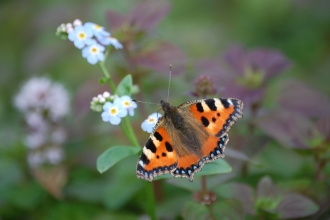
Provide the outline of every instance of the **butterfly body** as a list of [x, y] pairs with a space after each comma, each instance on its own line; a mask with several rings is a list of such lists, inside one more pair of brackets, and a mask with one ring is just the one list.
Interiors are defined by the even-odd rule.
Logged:
[[192, 181], [194, 174], [200, 170], [204, 164], [215, 160], [220, 157], [224, 157], [224, 150], [229, 138], [227, 133], [232, 125], [237, 119], [242, 117], [243, 103], [237, 99], [220, 99], [215, 98], [209, 99], [195, 100], [184, 103], [177, 107], [171, 105], [165, 101], [161, 101], [162, 108], [164, 112], [164, 116], [160, 118], [144, 147], [137, 165], [137, 177], [151, 181], [155, 177], [163, 174], [170, 173], [175, 177], [185, 177]]

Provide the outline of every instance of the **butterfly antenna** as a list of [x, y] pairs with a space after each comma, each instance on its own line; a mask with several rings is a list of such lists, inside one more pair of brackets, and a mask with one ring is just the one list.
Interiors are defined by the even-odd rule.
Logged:
[[169, 99], [170, 86], [171, 78], [172, 65], [170, 65], [169, 79], [168, 92], [167, 103]]
[[132, 100], [132, 101], [146, 104], [150, 104], [161, 105], [159, 103], [147, 102], [140, 101], [133, 99]]

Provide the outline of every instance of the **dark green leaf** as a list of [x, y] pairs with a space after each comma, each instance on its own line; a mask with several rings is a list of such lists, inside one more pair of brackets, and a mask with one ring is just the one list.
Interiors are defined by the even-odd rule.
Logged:
[[184, 206], [182, 211], [182, 215], [184, 219], [195, 220], [204, 220], [208, 219], [209, 213], [209, 212], [206, 206], [193, 202], [188, 201]]
[[112, 147], [107, 150], [100, 155], [97, 160], [97, 170], [101, 173], [105, 172], [107, 170], [115, 164], [124, 158], [138, 153], [142, 150], [136, 147], [120, 146], [115, 146], [113, 147]]
[[228, 173], [232, 171], [232, 170], [231, 166], [224, 160], [222, 159], [218, 159], [214, 161], [214, 162], [206, 164], [204, 166], [200, 172], [197, 172], [195, 176], [210, 175], [218, 174], [223, 173]]
[[245, 216], [244, 210], [242, 205], [238, 200], [232, 199], [226, 199], [228, 200], [223, 200], [220, 202], [216, 202], [216, 203], [212, 205], [212, 209], [213, 215], [216, 219], [223, 220], [243, 220]]
[[128, 75], [126, 75], [118, 85], [118, 86], [115, 93], [119, 96], [128, 95], [132, 94], [131, 93], [131, 89], [133, 85], [132, 82], [132, 77], [129, 73]]

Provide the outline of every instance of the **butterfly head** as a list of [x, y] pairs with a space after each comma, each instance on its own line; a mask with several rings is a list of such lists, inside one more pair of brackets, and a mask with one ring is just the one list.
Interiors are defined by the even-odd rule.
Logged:
[[160, 101], [162, 108], [162, 109], [164, 112], [168, 112], [171, 108], [171, 105], [168, 103], [162, 100]]

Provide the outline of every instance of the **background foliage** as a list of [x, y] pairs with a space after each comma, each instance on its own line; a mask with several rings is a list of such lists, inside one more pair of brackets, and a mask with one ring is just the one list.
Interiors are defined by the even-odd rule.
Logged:
[[[144, 101], [157, 102], [167, 96], [168, 66], [173, 64], [173, 74], [170, 101], [174, 106], [195, 98], [191, 96], [200, 90], [200, 75], [210, 77], [217, 97], [223, 96], [234, 87], [233, 96], [247, 100], [243, 120], [239, 120], [230, 132], [230, 142], [226, 149], [226, 161], [232, 166], [232, 173], [207, 176], [206, 189], [198, 178], [192, 183], [185, 179], [170, 179], [155, 181], [156, 213], [159, 219], [201, 219], [210, 217], [214, 219], [251, 219], [280, 218], [329, 219], [330, 150], [330, 88], [329, 84], [330, 54], [330, 4], [328, 0], [230, 1], [141, 1], [133, 0], [91, 1], [1, 1], [0, 20], [2, 29], [0, 37], [0, 118], [0, 219], [144, 219], [147, 215], [145, 185], [150, 184], [135, 177], [135, 169], [138, 156], [131, 156], [122, 160], [111, 169], [101, 175], [96, 169], [96, 161], [99, 155], [111, 146], [130, 144], [118, 127], [103, 122], [99, 114], [89, 110], [92, 97], [108, 89], [98, 84], [100, 70], [83, 59], [80, 52], [68, 41], [62, 41], [53, 33], [61, 23], [71, 22], [76, 18], [97, 23], [107, 28], [124, 46], [124, 50], [111, 53], [106, 64], [117, 85], [126, 74], [132, 74], [134, 84], [139, 85], [140, 91], [134, 98]], [[41, 172], [36, 176], [26, 161], [27, 150], [23, 141], [26, 132], [22, 115], [13, 107], [13, 98], [23, 83], [32, 76], [46, 76], [65, 85], [70, 94], [71, 112], [64, 122], [68, 137], [63, 147], [66, 155], [60, 183], [42, 181], [48, 172]], [[268, 48], [269, 54], [278, 53], [283, 66], [276, 71], [276, 77], [260, 78], [259, 74], [246, 75], [246, 68], [233, 84], [225, 74], [236, 74], [240, 61], [259, 48]], [[142, 147], [149, 136], [139, 128], [143, 120], [151, 113], [157, 110], [158, 106], [140, 104], [131, 122]], [[257, 92], [256, 98], [248, 93], [239, 93], [235, 86]], [[216, 198], [209, 207], [205, 205], [205, 195]], [[266, 54], [256, 60], [264, 60], [259, 67], [268, 62]]]

